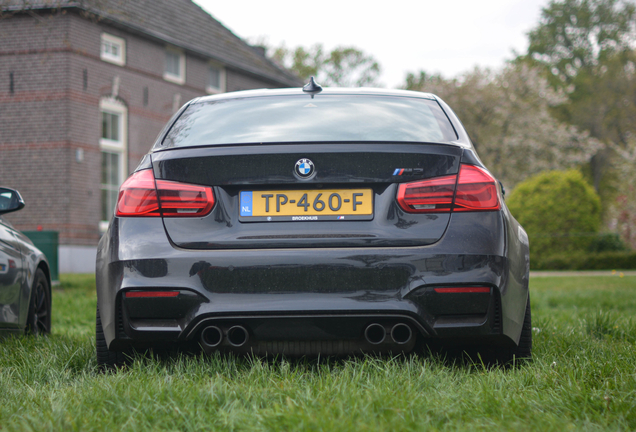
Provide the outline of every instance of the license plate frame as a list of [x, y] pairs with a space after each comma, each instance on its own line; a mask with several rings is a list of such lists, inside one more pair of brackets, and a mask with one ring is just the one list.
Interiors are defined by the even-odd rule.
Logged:
[[296, 222], [319, 221], [351, 221], [372, 220], [374, 216], [374, 194], [372, 189], [368, 188], [358, 189], [326, 189], [304, 190], [243, 190], [239, 192], [239, 222], [268, 222], [277, 221]]

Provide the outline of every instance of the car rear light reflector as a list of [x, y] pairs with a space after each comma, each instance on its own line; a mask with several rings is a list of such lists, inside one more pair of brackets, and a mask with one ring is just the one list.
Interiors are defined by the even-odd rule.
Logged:
[[454, 211], [481, 211], [498, 210], [500, 206], [497, 191], [496, 180], [486, 171], [479, 167], [471, 165], [461, 165], [454, 205]]
[[434, 291], [438, 293], [490, 293], [490, 287], [445, 287], [443, 288], [435, 288]]
[[161, 210], [164, 217], [204, 216], [208, 214], [213, 208], [215, 201], [213, 192], [211, 187], [207, 187], [162, 180], [156, 180]]
[[408, 183], [399, 184], [397, 200], [402, 209], [410, 213], [429, 213], [448, 212], [451, 210], [457, 175], [446, 176]]
[[154, 298], [171, 297], [175, 297], [179, 295], [179, 291], [129, 291], [125, 293], [125, 298]]
[[152, 169], [138, 171], [131, 176], [121, 185], [116, 210], [116, 215], [122, 217], [138, 216], [153, 217], [199, 217], [207, 215], [214, 206], [215, 200], [212, 188], [208, 187], [163, 180], [155, 180]]

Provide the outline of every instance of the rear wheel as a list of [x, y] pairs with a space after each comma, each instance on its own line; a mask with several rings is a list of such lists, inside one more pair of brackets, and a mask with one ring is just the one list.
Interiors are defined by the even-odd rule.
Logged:
[[128, 358], [123, 352], [109, 350], [106, 342], [100, 316], [99, 309], [97, 306], [96, 313], [96, 356], [99, 369], [103, 371], [114, 370], [122, 367], [127, 364]]
[[31, 291], [26, 329], [26, 334], [35, 335], [46, 335], [50, 333], [51, 329], [51, 293], [48, 281], [44, 273], [41, 269], [37, 269]]

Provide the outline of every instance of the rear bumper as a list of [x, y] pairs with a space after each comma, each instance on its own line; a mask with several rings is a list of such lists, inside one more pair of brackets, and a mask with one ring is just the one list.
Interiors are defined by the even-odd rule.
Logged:
[[[217, 348], [237, 351], [338, 354], [355, 351], [410, 350], [414, 344], [399, 345], [389, 338], [391, 330], [396, 324], [406, 324], [417, 338], [515, 346], [519, 337], [527, 293], [527, 273], [525, 265], [511, 261], [507, 248], [510, 233], [504, 212], [453, 215], [447, 234], [435, 245], [403, 248], [323, 248], [210, 251], [179, 249], [169, 243], [160, 220], [115, 219], [100, 243], [97, 266], [97, 294], [105, 336], [110, 348], [118, 350], [130, 345], [140, 347], [200, 340], [202, 328], [215, 327], [221, 331], [222, 339]], [[125, 292], [148, 289], [180, 291], [177, 298], [146, 299], [126, 298]], [[490, 293], [455, 295], [434, 293], [434, 287], [475, 286], [490, 287]], [[378, 324], [386, 329], [387, 339], [379, 344], [369, 344], [363, 335], [370, 324]], [[247, 329], [249, 342], [237, 348], [227, 341], [227, 333], [234, 325]]]

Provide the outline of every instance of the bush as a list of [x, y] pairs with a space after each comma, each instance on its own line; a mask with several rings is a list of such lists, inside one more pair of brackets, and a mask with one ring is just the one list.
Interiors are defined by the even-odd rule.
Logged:
[[617, 233], [603, 233], [595, 237], [591, 243], [589, 248], [589, 252], [594, 252], [625, 251], [630, 250], [621, 239]]
[[508, 208], [528, 233], [530, 244], [531, 260], [538, 259], [559, 253], [568, 253], [585, 252], [589, 250], [599, 230], [601, 223], [601, 208], [600, 199], [593, 189], [584, 179], [580, 171], [571, 170], [567, 171], [551, 171], [538, 174], [519, 184], [512, 192], [507, 202]]
[[636, 269], [636, 252], [621, 252], [583, 253], [562, 253], [536, 259], [531, 257], [531, 270], [621, 270]]

